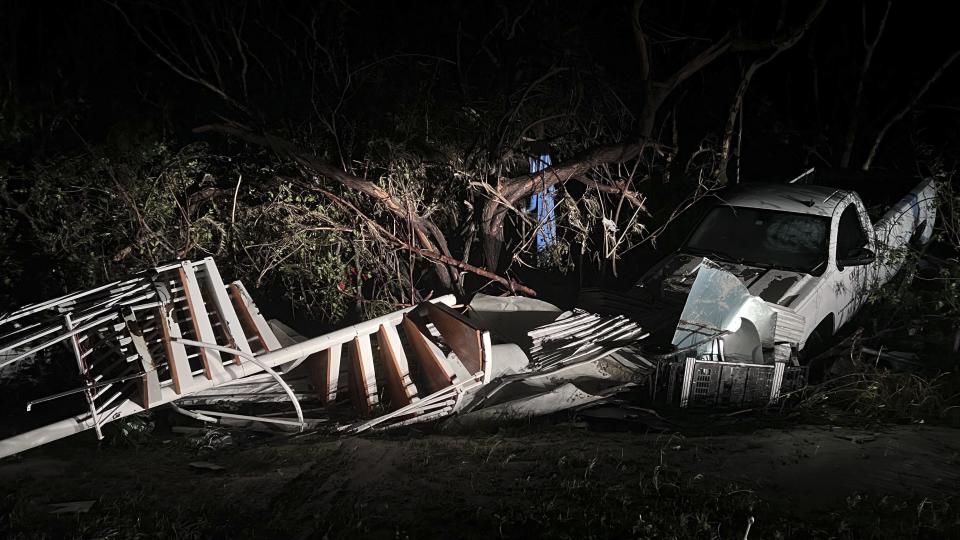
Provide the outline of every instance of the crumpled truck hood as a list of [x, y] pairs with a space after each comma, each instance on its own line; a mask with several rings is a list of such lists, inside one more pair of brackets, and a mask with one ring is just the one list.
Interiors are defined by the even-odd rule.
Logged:
[[739, 278], [711, 261], [704, 259], [697, 272], [679, 320], [672, 344], [681, 350], [692, 347], [700, 354], [715, 353], [713, 341], [718, 335], [728, 335], [724, 339], [727, 354], [748, 361], [763, 361], [762, 350], [774, 348], [776, 335], [776, 314], [767, 302], [750, 293]]
[[[710, 260], [717, 266], [735, 276], [742, 282], [752, 296], [756, 296], [767, 302], [790, 308], [805, 288], [811, 285], [814, 278], [806, 273], [785, 270], [764, 268], [742, 264]], [[643, 290], [647, 294], [659, 297], [680, 299], [688, 294], [705, 257], [677, 253], [669, 257], [650, 270], [638, 283], [636, 287]]]

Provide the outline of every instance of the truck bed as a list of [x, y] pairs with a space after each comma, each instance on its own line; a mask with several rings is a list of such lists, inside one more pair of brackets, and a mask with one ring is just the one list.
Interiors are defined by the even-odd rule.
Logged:
[[856, 192], [861, 198], [873, 223], [877, 222], [923, 180], [919, 177], [885, 172], [866, 172], [855, 170], [831, 169], [818, 169], [794, 183], [801, 184], [809, 184], [832, 187]]

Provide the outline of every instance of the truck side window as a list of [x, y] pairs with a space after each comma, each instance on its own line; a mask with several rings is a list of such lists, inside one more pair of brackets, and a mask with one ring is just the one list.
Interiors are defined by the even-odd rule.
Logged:
[[860, 248], [867, 247], [868, 239], [862, 227], [858, 211], [855, 205], [851, 204], [845, 209], [840, 218], [838, 229], [837, 244], [837, 257], [842, 258], [851, 255]]

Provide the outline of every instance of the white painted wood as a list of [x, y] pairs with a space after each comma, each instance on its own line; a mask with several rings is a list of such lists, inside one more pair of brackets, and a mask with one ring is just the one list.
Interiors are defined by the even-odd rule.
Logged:
[[[75, 356], [79, 373], [83, 377], [85, 381], [89, 381], [89, 374], [84, 357], [81, 353], [78, 339], [75, 334], [70, 339], [71, 348]], [[97, 421], [97, 412], [94, 398], [89, 388], [83, 392], [92, 416], [94, 420], [94, 424], [98, 440], [102, 440], [103, 436]], [[64, 326], [69, 332], [75, 328], [69, 312], [64, 315]]]
[[148, 346], [144, 337], [142, 327], [136, 333], [134, 329], [139, 327], [137, 324], [136, 317], [132, 310], [128, 310], [124, 315], [124, 320], [127, 322], [134, 349], [139, 355], [141, 368], [145, 372], [142, 392], [146, 394], [144, 397], [144, 405], [148, 407], [155, 405], [156, 400], [162, 395], [160, 386], [159, 377], [156, 371], [156, 367]]
[[[300, 357], [324, 350], [351, 341], [357, 334], [357, 327], [372, 327], [371, 334], [383, 323], [399, 324], [405, 312], [411, 311], [412, 307], [355, 326], [343, 329], [259, 356], [258, 360], [265, 366], [275, 367]], [[18, 434], [0, 441], [0, 459], [92, 428], [96, 425], [91, 417], [87, 416], [67, 418], [30, 431]], [[261, 372], [263, 368], [251, 362], [245, 362], [239, 365], [225, 365], [222, 373], [214, 375], [213, 379], [198, 378], [194, 381], [193, 392], [197, 393]], [[149, 409], [129, 399], [122, 399], [99, 421], [100, 425]], [[182, 396], [175, 391], [172, 385], [161, 383], [161, 393], [154, 406], [179, 400]], [[455, 303], [454, 295], [448, 295], [432, 301], [441, 301], [448, 305]], [[471, 387], [479, 384], [477, 380], [466, 381]], [[464, 387], [451, 387], [456, 395]], [[331, 369], [329, 373], [338, 373], [338, 369]], [[337, 388], [334, 380], [332, 388]]]
[[213, 417], [215, 422], [217, 418], [222, 418], [248, 421], [270, 423], [299, 427], [303, 424], [300, 421], [277, 418], [272, 418], [257, 416], [251, 416], [205, 410], [191, 410], [190, 412], [204, 416]]
[[373, 355], [371, 346], [370, 335], [364, 335], [355, 337], [354, 343], [357, 366], [360, 370], [361, 381], [364, 388], [364, 396], [367, 406], [371, 407], [379, 403]]
[[247, 353], [253, 354], [241, 325], [215, 263], [211, 257], [202, 260], [202, 270], [213, 296], [209, 301], [216, 307], [226, 331], [233, 341], [233, 347]]
[[492, 379], [493, 370], [492, 341], [490, 331], [482, 331], [481, 336], [482, 355], [483, 363], [483, 384], [489, 383]]
[[346, 383], [347, 377], [343, 376], [341, 371], [342, 345], [338, 343], [329, 347], [324, 352], [326, 363], [326, 394], [327, 396], [326, 403], [334, 403], [336, 400], [341, 387], [341, 380]]
[[409, 364], [398, 332], [395, 326], [391, 325], [381, 325], [378, 335], [381, 350], [388, 348], [391, 353], [392, 359], [399, 376], [404, 393], [409, 400], [417, 399], [418, 391], [410, 376]]
[[[194, 319], [193, 323], [198, 333], [199, 341], [211, 343], [216, 343], [216, 337], [207, 313], [206, 303], [193, 266], [190, 262], [182, 262], [181, 267], [184, 278], [185, 292], [191, 299], [192, 310], [191, 315]], [[205, 361], [211, 373], [215, 371], [223, 371], [223, 359], [219, 351], [212, 349], [202, 349], [206, 357]]]
[[[401, 323], [404, 314], [414, 309], [414, 306], [373, 319], [295, 344], [263, 355], [264, 358], [269, 358], [272, 365], [279, 365], [306, 355], [326, 349], [335, 344], [347, 344], [359, 335], [368, 335], [376, 332], [381, 325], [390, 324], [395, 326]], [[453, 305], [456, 300], [453, 294], [430, 300], [434, 302], [441, 302], [448, 305]]]
[[230, 284], [240, 293], [240, 297], [246, 308], [249, 315], [265, 345], [268, 351], [273, 351], [281, 348], [281, 344], [268, 322], [262, 314], [241, 281], [236, 281]]
[[[116, 314], [114, 313], [96, 321], [81, 326], [71, 331], [69, 331], [43, 343], [40, 345], [28, 351], [22, 353], [10, 359], [6, 359], [0, 363], [0, 368], [4, 367], [34, 354], [39, 351], [61, 342], [76, 335], [87, 331], [105, 322], [116, 318]], [[62, 324], [57, 329], [63, 329]]]
[[160, 323], [164, 340], [164, 348], [171, 373], [171, 377], [174, 381], [173, 387], [179, 395], [188, 394], [194, 391], [197, 386], [191, 370], [184, 345], [178, 342], [182, 337], [178, 324], [173, 318], [172, 310], [165, 306], [159, 309]]

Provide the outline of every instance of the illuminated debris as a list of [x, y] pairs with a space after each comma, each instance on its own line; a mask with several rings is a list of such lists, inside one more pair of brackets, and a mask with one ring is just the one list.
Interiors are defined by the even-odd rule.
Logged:
[[[50, 369], [79, 374], [79, 386], [29, 402], [26, 413], [56, 402], [64, 409], [75, 408], [67, 418], [0, 440], [0, 456], [7, 456], [88, 429], [100, 434], [103, 425], [164, 404], [197, 421], [233, 426], [256, 425], [275, 430], [340, 425], [340, 431], [358, 432], [438, 419], [453, 415], [483, 417], [543, 414], [596, 401], [622, 389], [650, 373], [653, 365], [642, 357], [635, 344], [647, 336], [637, 324], [622, 316], [598, 316], [580, 311], [562, 313], [550, 304], [520, 297], [501, 299], [479, 295], [471, 305], [456, 307], [452, 294], [308, 340], [277, 321], [266, 321], [241, 283], [224, 284], [212, 258], [199, 261], [185, 261], [154, 268], [123, 280], [19, 309], [0, 318], [2, 364], [12, 366], [54, 346], [65, 345], [73, 358], [57, 357]], [[296, 417], [254, 416], [208, 410], [188, 410], [185, 406], [224, 401], [248, 403], [290, 399]], [[314, 399], [324, 407], [326, 418], [305, 418], [299, 400]], [[511, 334], [520, 344], [503, 339], [501, 332]]]

